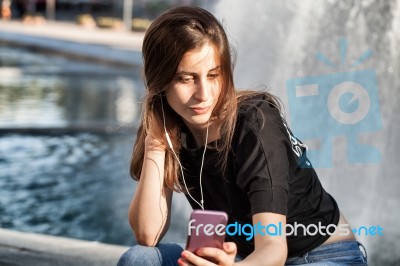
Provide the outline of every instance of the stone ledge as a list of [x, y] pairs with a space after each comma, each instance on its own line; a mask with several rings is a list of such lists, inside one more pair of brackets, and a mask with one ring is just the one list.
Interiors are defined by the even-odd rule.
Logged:
[[63, 55], [69, 58], [110, 65], [136, 67], [142, 65], [141, 46], [143, 38], [143, 33], [132, 33], [116, 32], [104, 30], [86, 30], [71, 24], [61, 23], [51, 23], [36, 27], [34, 26], [28, 26], [15, 22], [8, 22], [0, 21], [0, 44], [12, 46], [25, 47], [37, 51]]
[[94, 265], [103, 266], [108, 265], [116, 265], [119, 258], [129, 247], [106, 244], [94, 241], [87, 241], [46, 235], [33, 233], [21, 232], [4, 229], [0, 229], [0, 265], [9, 266], [29, 265], [32, 266], [44, 266], [51, 265], [55, 266]]

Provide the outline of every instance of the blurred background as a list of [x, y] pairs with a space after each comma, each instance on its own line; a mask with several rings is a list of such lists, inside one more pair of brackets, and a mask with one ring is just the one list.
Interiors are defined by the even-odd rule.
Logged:
[[[324, 112], [311, 106], [301, 106], [290, 101], [288, 81], [319, 77], [330, 80], [335, 73], [372, 72], [378, 107], [375, 111], [372, 130], [357, 131], [357, 141], [374, 148], [380, 155], [378, 160], [354, 163], [349, 161], [347, 150], [351, 145], [347, 131], [330, 138], [327, 145], [331, 145], [331, 167], [316, 168], [324, 187], [335, 198], [352, 227], [369, 226], [382, 226], [384, 236], [360, 235], [356, 237], [367, 247], [370, 265], [400, 265], [400, 231], [397, 226], [400, 215], [399, 141], [400, 109], [400, 4], [398, 0], [334, 0], [320, 1], [266, 0], [262, 1], [200, 0], [172, 1], [132, 0], [2, 0], [2, 19], [0, 23], [0, 227], [15, 230], [41, 233], [129, 246], [136, 244], [127, 220], [127, 211], [137, 183], [129, 178], [129, 161], [140, 112], [140, 104], [144, 89], [141, 78], [140, 45], [143, 35], [151, 20], [167, 8], [178, 5], [198, 5], [210, 10], [223, 24], [236, 51], [235, 83], [238, 88], [267, 88], [282, 99], [289, 124], [297, 128], [291, 118], [303, 109], [313, 114], [308, 120], [325, 121]], [[172, 226], [163, 241], [185, 242], [187, 219], [191, 209], [182, 195], [174, 194]], [[324, 132], [326, 125], [304, 121], [312, 132]], [[371, 54], [356, 66], [351, 65], [367, 51]], [[315, 139], [303, 139], [310, 146], [315, 146]], [[351, 81], [357, 82], [355, 75], [344, 75]], [[343, 54], [343, 39], [347, 45]], [[321, 53], [329, 60], [321, 60]]]

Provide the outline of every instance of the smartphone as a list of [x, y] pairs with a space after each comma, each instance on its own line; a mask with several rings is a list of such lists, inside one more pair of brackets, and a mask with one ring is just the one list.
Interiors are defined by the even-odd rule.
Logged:
[[224, 212], [220, 211], [202, 210], [195, 210], [191, 213], [190, 220], [188, 226], [188, 234], [187, 238], [186, 249], [194, 253], [198, 248], [205, 247], [213, 247], [221, 249], [225, 239], [225, 228], [227, 224], [228, 219], [228, 215]]

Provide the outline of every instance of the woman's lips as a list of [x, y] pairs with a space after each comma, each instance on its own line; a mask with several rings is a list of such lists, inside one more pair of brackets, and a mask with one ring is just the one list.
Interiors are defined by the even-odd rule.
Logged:
[[208, 111], [210, 107], [203, 107], [201, 108], [190, 108], [193, 112], [199, 115], [202, 114], [207, 113], [207, 111]]

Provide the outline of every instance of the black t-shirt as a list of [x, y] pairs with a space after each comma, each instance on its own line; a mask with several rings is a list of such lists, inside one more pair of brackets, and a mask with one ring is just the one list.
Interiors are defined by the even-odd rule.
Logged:
[[[339, 220], [339, 210], [335, 201], [323, 188], [314, 169], [306, 156], [306, 146], [293, 135], [277, 108], [268, 102], [263, 94], [244, 101], [239, 108], [238, 115], [227, 164], [227, 168], [224, 174], [217, 163], [219, 154], [215, 149], [208, 148], [205, 155], [202, 178], [202, 184], [205, 209], [225, 211], [229, 217], [228, 223], [252, 224], [252, 215], [262, 212], [270, 212], [286, 215], [288, 224], [302, 224], [306, 227], [311, 224], [326, 226], [332, 224], [337, 225]], [[194, 140], [187, 127], [182, 124], [181, 133], [182, 147], [180, 151], [180, 158], [184, 171], [185, 180], [191, 194], [199, 203], [201, 198], [199, 183], [199, 175], [204, 147], [196, 147]], [[301, 255], [322, 244], [329, 236], [320, 234], [304, 236], [302, 231], [298, 231], [297, 236], [287, 236], [288, 250], [288, 257]], [[238, 247], [238, 254], [244, 258], [254, 250], [254, 238], [247, 242], [245, 234], [232, 236], [227, 235], [226, 240], [235, 242]], [[200, 209], [199, 205], [186, 195], [193, 209]], [[216, 144], [218, 140], [213, 142], [209, 146]]]

